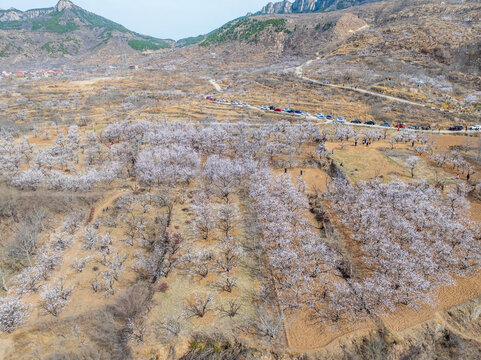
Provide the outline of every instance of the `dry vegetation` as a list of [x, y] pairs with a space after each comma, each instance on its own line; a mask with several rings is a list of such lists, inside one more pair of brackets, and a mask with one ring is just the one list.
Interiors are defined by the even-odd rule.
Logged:
[[[20, 78], [1, 79], [0, 90], [0, 359], [379, 359], [477, 359], [481, 357], [480, 303], [481, 139], [477, 133], [446, 134], [435, 131], [392, 130], [315, 122], [291, 115], [207, 101], [205, 95], [257, 105], [273, 105], [355, 119], [431, 125], [434, 130], [456, 122], [470, 124], [479, 120], [479, 114], [464, 107], [445, 105], [446, 91], [452, 99], [464, 100], [480, 80], [476, 72], [468, 76], [471, 57], [462, 63], [447, 63], [454, 55], [416, 51], [433, 36], [431, 23], [418, 22], [419, 5], [394, 9], [392, 1], [328, 14], [288, 15], [287, 28], [303, 30], [290, 40], [292, 47], [277, 44], [265, 54], [256, 50], [265, 44], [225, 44], [215, 48], [188, 48], [146, 57], [140, 71], [35, 80]], [[317, 56], [315, 51], [302, 51], [301, 34], [317, 31], [314, 24], [341, 19], [348, 11], [358, 17], [344, 17], [340, 27], [318, 38], [320, 58], [305, 65], [303, 71], [310, 77], [348, 84], [423, 103], [429, 107], [413, 107], [368, 95], [312, 84], [296, 77], [296, 67]], [[449, 22], [436, 4], [422, 8], [430, 22], [443, 23], [441, 44], [452, 42], [455, 31], [470, 37], [476, 28], [462, 24], [461, 13], [474, 19], [480, 11], [470, 3], [448, 4]], [[350, 18], [357, 29], [364, 22], [370, 24], [371, 30], [350, 34]], [[426, 86], [414, 88], [407, 77], [422, 75]], [[392, 45], [392, 50], [374, 58], [374, 51], [387, 50], [380, 40]], [[409, 47], [397, 49], [393, 44], [409, 38]], [[214, 78], [223, 90], [215, 91], [209, 80]], [[426, 66], [435, 57], [440, 68]], [[448, 69], [458, 80], [440, 74]], [[370, 52], [361, 58], [358, 51]], [[454, 113], [438, 111], [444, 107]]]

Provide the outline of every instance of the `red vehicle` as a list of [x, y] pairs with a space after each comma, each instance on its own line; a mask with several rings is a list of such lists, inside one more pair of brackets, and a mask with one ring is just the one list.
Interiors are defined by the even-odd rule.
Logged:
[[405, 125], [403, 124], [397, 124], [395, 127], [399, 129], [401, 129], [405, 127]]
[[282, 112], [282, 109], [278, 108], [277, 108], [273, 111], [278, 112]]
[[205, 99], [212, 101], [217, 101], [217, 99], [211, 96], [209, 96]]

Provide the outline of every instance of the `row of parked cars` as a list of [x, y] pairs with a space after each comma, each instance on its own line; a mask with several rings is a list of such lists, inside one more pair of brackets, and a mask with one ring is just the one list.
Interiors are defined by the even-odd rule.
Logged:
[[[467, 126], [465, 127], [461, 125], [455, 125], [453, 126], [452, 126], [447, 130], [452, 131], [459, 131], [468, 130]], [[481, 131], [481, 125], [474, 125], [469, 128], [469, 130], [474, 131]]]
[[[399, 129], [405, 129], [406, 125], [401, 123], [397, 124], [393, 126], [391, 123], [387, 122], [382, 122], [384, 123], [379, 124], [379, 126], [389, 128], [393, 127]], [[430, 126], [428, 125], [418, 126], [420, 125], [409, 125], [411, 126], [407, 126], [407, 129], [414, 130], [430, 130]], [[376, 122], [371, 120], [363, 123], [361, 120], [357, 119], [353, 120], [349, 123], [354, 124], [361, 124], [373, 126], [376, 125]], [[343, 117], [339, 117], [334, 121], [337, 123], [346, 123], [346, 119]]]
[[[261, 105], [257, 107], [262, 110], [283, 113], [295, 114], [302, 116], [311, 117], [310, 113], [288, 108], [282, 108], [274, 106], [267, 106]], [[429, 124], [420, 125], [411, 125], [407, 126], [403, 123], [399, 123], [393, 126], [390, 122], [383, 122], [378, 126], [389, 128], [405, 129], [406, 128], [412, 130], [432, 130]], [[322, 120], [334, 120], [333, 115], [325, 115], [321, 113], [317, 113], [312, 116]], [[459, 131], [468, 130], [463, 125], [456, 125], [449, 128], [450, 131]], [[222, 99], [218, 99], [212, 96], [207, 96], [207, 100], [222, 103], [229, 103], [229, 101]], [[249, 104], [238, 101], [233, 101], [229, 104], [245, 107], [250, 107]], [[340, 116], [335, 119], [335, 123], [344, 124], [348, 122], [345, 117]], [[481, 131], [481, 125], [475, 125], [468, 128], [472, 131]], [[361, 120], [358, 119], [350, 121], [351, 124], [363, 124]], [[364, 124], [373, 126], [377, 123], [373, 120], [364, 122]]]
[[261, 105], [257, 107], [262, 110], [278, 112], [283, 112], [291, 114], [296, 114], [302, 116], [311, 116], [311, 114], [306, 112], [300, 111], [302, 110], [297, 110], [289, 108], [281, 108], [273, 106], [269, 106], [269, 107], [262, 105]]

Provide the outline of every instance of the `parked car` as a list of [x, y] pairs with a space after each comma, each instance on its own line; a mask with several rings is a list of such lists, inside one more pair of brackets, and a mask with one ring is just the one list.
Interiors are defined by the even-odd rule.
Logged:
[[420, 130], [420, 126], [416, 125], [412, 125], [407, 127], [409, 128], [407, 129], [414, 130]]
[[330, 120], [334, 119], [333, 118], [333, 116], [331, 115], [327, 115], [326, 118]]
[[421, 124], [421, 129], [424, 130], [431, 130], [431, 126], [428, 124], [423, 124], [422, 126]]
[[471, 126], [470, 129], [470, 130], [475, 131], [481, 131], [481, 125], [473, 125], [475, 126]]
[[340, 117], [336, 118], [336, 123], [346, 123], [346, 119], [343, 117]]
[[321, 82], [323, 83], [322, 84], [326, 85], [330, 84], [329, 81], [325, 80]]
[[273, 111], [278, 112], [282, 112], [283, 110], [279, 108], [277, 108]]
[[295, 110], [294, 113], [298, 114], [302, 114], [302, 111], [300, 110]]
[[373, 125], [377, 124], [373, 121], [368, 121], [364, 123], [367, 125]]
[[269, 110], [275, 110], [276, 108], [277, 107], [271, 106], [270, 105]]
[[314, 115], [316, 118], [322, 119], [326, 119], [326, 118], [322, 113], [318, 113]]
[[454, 125], [456, 126], [452, 126], [447, 130], [452, 131], [463, 131], [464, 129], [465, 128], [461, 125]]
[[380, 124], [380, 126], [385, 127], [391, 127], [391, 124], [387, 122], [383, 122], [385, 123]]
[[406, 126], [403, 124], [397, 124], [395, 127], [395, 128], [400, 129], [404, 128]]
[[361, 124], [363, 123], [359, 120], [357, 119], [352, 121], [351, 122], [351, 123], [356, 124]]

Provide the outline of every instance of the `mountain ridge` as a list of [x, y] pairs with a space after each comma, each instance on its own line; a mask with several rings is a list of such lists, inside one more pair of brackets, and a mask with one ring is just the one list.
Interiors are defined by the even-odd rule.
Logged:
[[361, 5], [373, 2], [379, 1], [381, 0], [296, 0], [292, 2], [287, 0], [276, 2], [270, 2], [261, 9], [257, 14], [283, 14], [300, 13], [319, 12], [345, 9], [352, 6]]
[[55, 58], [59, 59], [90, 54], [92, 59], [104, 48], [108, 47], [113, 54], [122, 56], [149, 51], [154, 51], [171, 48], [175, 41], [167, 39], [160, 39], [132, 31], [122, 25], [96, 14], [83, 9], [69, 0], [60, 0], [54, 7], [35, 9], [23, 11], [16, 9], [0, 10], [0, 61], [6, 59], [10, 62], [22, 62], [34, 59], [39, 60]]

